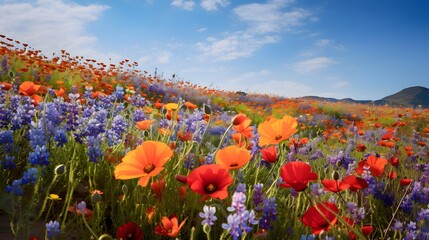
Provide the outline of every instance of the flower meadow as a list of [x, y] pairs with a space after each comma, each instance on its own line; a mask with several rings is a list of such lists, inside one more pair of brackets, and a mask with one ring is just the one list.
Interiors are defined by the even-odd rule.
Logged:
[[137, 69], [138, 63], [125, 60], [117, 64], [106, 64], [81, 57], [72, 57], [64, 50], [57, 56], [47, 57], [23, 43], [0, 35], [0, 190], [0, 213], [8, 222], [0, 223], [5, 239], [258, 239], [429, 239], [429, 110], [423, 109], [322, 102], [306, 99], [289, 99], [260, 94], [234, 93], [197, 86], [179, 79], [167, 79], [156, 71], [153, 75]]

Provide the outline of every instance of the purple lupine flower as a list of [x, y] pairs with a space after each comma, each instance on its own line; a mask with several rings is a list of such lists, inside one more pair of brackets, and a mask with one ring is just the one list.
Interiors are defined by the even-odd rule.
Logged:
[[96, 163], [98, 159], [104, 155], [103, 151], [101, 149], [101, 141], [96, 137], [92, 136], [88, 136], [87, 138], [87, 142], [88, 148], [87, 154], [89, 157], [89, 161]]
[[111, 129], [108, 130], [106, 134], [107, 139], [108, 143], [109, 146], [116, 145], [120, 143], [121, 142], [123, 133], [125, 132], [128, 124], [127, 123], [121, 115], [118, 115], [114, 117], [112, 122]]
[[205, 205], [204, 204], [203, 211], [204, 212], [201, 212], [200, 211], [199, 216], [204, 219], [200, 224], [204, 226], [206, 224], [210, 226], [213, 226], [215, 221], [217, 220], [217, 219], [216, 215], [215, 217], [216, 209], [217, 208]]
[[86, 202], [84, 201], [80, 201], [82, 202], [78, 203], [76, 207], [77, 213], [84, 214], [85, 212], [86, 206]]
[[134, 123], [145, 120], [144, 114], [143, 110], [139, 109], [136, 109], [133, 114], [133, 119]]
[[246, 197], [245, 193], [235, 191], [232, 197], [232, 201], [231, 206], [226, 209], [230, 212], [236, 212], [239, 214], [243, 212], [246, 208], [246, 206], [244, 205], [246, 201]]
[[66, 116], [65, 115], [66, 121], [66, 129], [69, 131], [74, 131], [78, 125], [79, 113], [79, 105], [75, 102], [71, 102], [73, 103], [66, 104], [67, 108], [65, 112]]
[[205, 164], [211, 164], [213, 161], [214, 153], [209, 153], [205, 158]]
[[115, 90], [112, 94], [117, 102], [121, 102], [124, 96], [124, 88], [122, 86], [118, 85], [116, 85]]
[[46, 224], [46, 229], [48, 237], [49, 238], [53, 237], [55, 235], [59, 235], [61, 230], [60, 229], [60, 225], [58, 221], [50, 221], [50, 222]]
[[242, 234], [242, 232], [240, 226], [241, 218], [235, 213], [236, 214], [229, 215], [227, 219], [227, 224], [223, 223], [222, 226], [223, 229], [228, 230], [228, 233], [232, 236], [234, 240], [237, 240]]
[[226, 130], [226, 127], [222, 126], [215, 126], [213, 127], [209, 127], [207, 131], [207, 135], [208, 134], [211, 136], [220, 136], [224, 134]]
[[418, 217], [416, 219], [417, 221], [426, 220], [424, 221], [429, 221], [429, 209], [421, 209], [419, 213], [418, 212]]
[[240, 192], [245, 193], [246, 191], [246, 184], [241, 183], [240, 182], [237, 186], [235, 191], [238, 192]]
[[273, 226], [271, 226], [272, 221], [276, 221], [277, 217], [277, 211], [276, 209], [277, 205], [275, 202], [275, 198], [265, 198], [264, 201], [264, 212], [262, 217], [260, 220], [260, 227], [263, 229], [273, 229]]
[[415, 230], [417, 229], [416, 224], [416, 222], [411, 221], [407, 224], [405, 229], [409, 231]]
[[38, 176], [38, 172], [37, 168], [29, 168], [28, 170], [24, 172], [23, 177], [21, 179], [21, 183], [24, 184], [28, 184], [35, 185]]
[[255, 206], [255, 210], [258, 211], [258, 212], [263, 210], [263, 208], [264, 196], [262, 191], [263, 185], [262, 183], [259, 183], [254, 185], [254, 186], [253, 205]]
[[14, 142], [13, 135], [13, 131], [11, 130], [1, 130], [0, 133], [0, 145], [4, 145], [4, 149], [7, 153], [11, 153], [12, 151], [12, 147]]
[[365, 215], [365, 208], [363, 207], [358, 208], [356, 203], [352, 202], [347, 202], [347, 207], [346, 212], [349, 213], [352, 220], [357, 223], [361, 223], [359, 222], [364, 219]]
[[45, 145], [41, 146], [37, 145], [33, 152], [30, 153], [28, 158], [28, 162], [32, 165], [41, 165], [39, 166], [48, 165], [49, 163], [49, 157], [50, 155], [48, 151], [47, 150]]
[[390, 229], [398, 231], [402, 231], [403, 230], [403, 226], [402, 222], [398, 221], [400, 220], [395, 219], [395, 223], [390, 227]]
[[16, 167], [15, 160], [14, 162], [15, 158], [16, 157], [7, 155], [5, 156], [5, 160], [1, 162], [1, 165], [3, 165], [3, 168], [6, 169], [14, 169]]
[[10, 193], [11, 192], [18, 196], [22, 196], [24, 192], [23, 192], [21, 179], [17, 179], [19, 180], [14, 180], [11, 185], [6, 186], [6, 191]]
[[184, 162], [184, 168], [192, 170], [194, 168], [195, 158], [195, 154], [191, 153], [187, 155]]
[[54, 135], [54, 139], [57, 143], [56, 146], [59, 147], [60, 147], [66, 144], [68, 141], [67, 135], [64, 129], [62, 128], [57, 128], [55, 131]]
[[411, 212], [413, 208], [413, 202], [410, 197], [409, 195], [405, 197], [401, 204], [400, 209], [406, 213], [411, 213]]
[[31, 129], [29, 130], [30, 134], [30, 146], [34, 149], [36, 149], [37, 146], [42, 146], [46, 145], [46, 140], [47, 142], [45, 131], [41, 124], [37, 124], [33, 122]]
[[310, 185], [310, 190], [312, 195], [314, 196], [318, 196], [322, 195], [327, 192], [325, 191], [323, 186], [319, 183], [313, 183], [311, 184]]
[[143, 107], [147, 105], [147, 102], [145, 98], [144, 98], [139, 94], [135, 94], [131, 96], [132, 105], [136, 107]]

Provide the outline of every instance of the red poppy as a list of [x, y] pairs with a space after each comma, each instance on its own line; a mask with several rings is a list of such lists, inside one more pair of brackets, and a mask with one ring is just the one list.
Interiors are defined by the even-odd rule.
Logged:
[[262, 158], [266, 161], [270, 163], [273, 163], [277, 161], [277, 153], [276, 146], [270, 146], [272, 147], [267, 147], [263, 149], [260, 150], [261, 154], [262, 154]]
[[117, 238], [120, 240], [129, 240], [127, 239], [134, 240], [139, 240], [143, 239], [143, 234], [139, 227], [137, 223], [133, 222], [128, 222], [118, 227], [116, 234], [116, 238]]
[[312, 228], [312, 234], [319, 234], [330, 229], [331, 226], [335, 225], [337, 221], [337, 217], [339, 210], [337, 206], [333, 203], [329, 202], [323, 202], [316, 205], [317, 206], [313, 206], [307, 210], [305, 214], [303, 215], [302, 220], [303, 224]]
[[155, 233], [161, 235], [171, 237], [175, 237], [179, 234], [180, 230], [184, 225], [186, 221], [186, 219], [179, 225], [177, 217], [174, 213], [170, 218], [169, 218], [165, 216], [162, 218], [161, 223], [156, 226], [155, 229]]
[[150, 184], [150, 186], [152, 190], [155, 194], [156, 199], [157, 198], [161, 198], [164, 192], [165, 188], [165, 181], [164, 179], [160, 179], [162, 180], [155, 181]]
[[406, 178], [402, 178], [400, 181], [400, 185], [405, 186], [410, 185], [413, 180], [414, 179]]
[[358, 169], [357, 167], [356, 172], [357, 174], [361, 174], [363, 173], [363, 169], [365, 166], [369, 167], [369, 171], [370, 170], [372, 175], [374, 176], [378, 176], [378, 177], [383, 175], [385, 166], [386, 165], [388, 161], [387, 160], [383, 158], [379, 158], [373, 155], [370, 155], [367, 159], [362, 161], [358, 163]]
[[350, 188], [350, 185], [344, 181], [331, 179], [325, 179], [320, 182], [323, 184], [325, 190], [336, 193], [342, 191], [346, 190], [346, 189]]
[[227, 187], [233, 183], [233, 179], [227, 170], [217, 164], [210, 164], [201, 166], [195, 169], [186, 177], [178, 175], [177, 174], [176, 179], [187, 184], [191, 190], [203, 196], [201, 200], [202, 202], [209, 197], [213, 198], [224, 199], [228, 197]]
[[298, 161], [293, 162], [289, 162], [282, 166], [280, 174], [282, 179], [285, 183], [281, 184], [280, 186], [288, 188], [291, 187], [297, 191], [302, 191], [307, 188], [308, 182], [312, 181], [317, 180], [318, 176], [316, 173], [312, 172], [312, 169], [310, 165], [304, 162]]
[[362, 232], [366, 235], [370, 235], [374, 230], [373, 226], [369, 225], [364, 225], [362, 228]]
[[397, 157], [391, 157], [389, 160], [390, 164], [393, 166], [398, 166], [399, 165], [399, 161]]
[[350, 190], [355, 192], [360, 189], [363, 189], [368, 187], [368, 184], [365, 179], [352, 175], [348, 175], [350, 176], [346, 176], [343, 180], [343, 182], [349, 184], [350, 186], [349, 188]]

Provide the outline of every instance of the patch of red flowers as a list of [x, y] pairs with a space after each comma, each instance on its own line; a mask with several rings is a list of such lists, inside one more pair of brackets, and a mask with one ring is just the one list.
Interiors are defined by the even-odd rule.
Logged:
[[133, 222], [128, 222], [118, 227], [116, 234], [116, 238], [117, 238], [120, 240], [139, 240], [143, 239], [143, 234], [139, 227], [137, 223]]

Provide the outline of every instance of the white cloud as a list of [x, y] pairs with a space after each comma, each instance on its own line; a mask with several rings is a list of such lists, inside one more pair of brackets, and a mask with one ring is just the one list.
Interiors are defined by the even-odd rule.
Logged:
[[26, 2], [14, 1], [8, 1], [0, 4], [0, 32], [12, 38], [28, 44], [36, 49], [42, 50], [45, 55], [64, 49], [74, 55], [82, 55], [89, 58], [106, 59], [110, 57], [119, 57], [115, 54], [102, 53], [96, 50], [97, 43], [98, 39], [86, 31], [86, 27], [89, 22], [97, 20], [100, 16], [109, 7], [107, 6], [98, 4], [82, 5], [70, 1], [56, 0], [39, 0]]
[[218, 10], [219, 7], [224, 7], [228, 5], [229, 3], [229, 1], [227, 0], [203, 0], [201, 1], [201, 5], [205, 10], [209, 11], [213, 11]]
[[170, 62], [171, 54], [170, 52], [165, 51], [163, 52], [162, 52], [157, 56], [156, 61], [161, 64], [165, 64]]
[[[241, 89], [250, 92], [265, 94], [266, 93], [287, 97], [299, 97], [311, 95], [315, 92], [311, 86], [296, 81], [284, 80], [264, 80], [259, 82], [246, 85], [247, 89]], [[237, 90], [240, 90], [238, 87]]]
[[284, 11], [283, 9], [288, 2], [280, 1], [273, 1], [275, 2], [264, 3], [266, 4], [255, 3], [247, 4], [239, 6], [234, 9], [235, 14], [242, 20], [247, 22], [252, 26], [253, 31], [258, 32], [264, 33], [277, 32], [291, 29], [291, 27], [297, 26], [302, 24], [302, 21], [310, 16], [309, 12], [303, 9], [298, 9], [290, 11]]
[[280, 41], [280, 32], [290, 31], [294, 27], [302, 24], [310, 15], [306, 10], [298, 9], [289, 11], [284, 9], [291, 2], [282, 0], [273, 0], [263, 4], [259, 3], [245, 4], [238, 6], [233, 10], [237, 17], [248, 25], [246, 29], [225, 34], [224, 38], [218, 39], [211, 37], [204, 42], [198, 42], [196, 45], [197, 49], [201, 51], [203, 57], [209, 59], [220, 61], [225, 61], [252, 56], [254, 52], [259, 50], [263, 46], [267, 44], [274, 43]]
[[278, 38], [274, 36], [255, 36], [251, 34], [244, 32], [238, 32], [219, 40], [211, 38], [206, 42], [197, 42], [196, 47], [203, 53], [203, 57], [212, 58], [219, 61], [226, 61], [244, 57], [249, 57], [263, 45], [270, 43], [277, 42]]
[[193, 10], [194, 6], [195, 6], [195, 2], [191, 0], [190, 1], [182, 0], [173, 0], [171, 4], [171, 5], [187, 10]]
[[204, 27], [197, 29], [198, 32], [202, 32], [207, 31], [207, 28], [205, 27]]
[[332, 40], [326, 39], [320, 39], [322, 40], [318, 40], [315, 44], [316, 46], [321, 47], [325, 47], [330, 45], [331, 43], [332, 45]]
[[317, 71], [328, 68], [330, 66], [336, 63], [335, 61], [329, 58], [325, 57], [317, 57], [311, 59], [298, 62], [294, 64], [294, 68], [297, 72], [305, 74], [307, 73], [311, 73]]
[[172, 54], [168, 51], [162, 51], [160, 52], [153, 52], [149, 54], [143, 56], [138, 59], [137, 61], [140, 65], [144, 65], [154, 67], [156, 67], [157, 64], [166, 64], [170, 62]]

